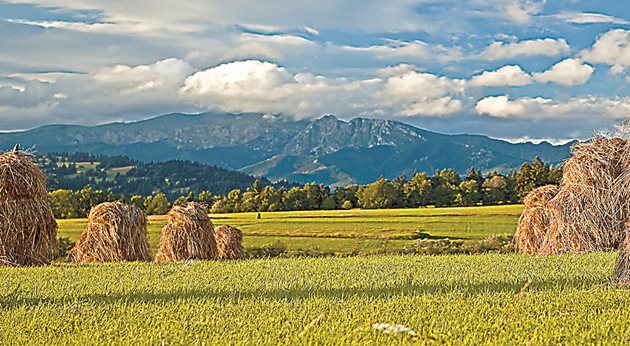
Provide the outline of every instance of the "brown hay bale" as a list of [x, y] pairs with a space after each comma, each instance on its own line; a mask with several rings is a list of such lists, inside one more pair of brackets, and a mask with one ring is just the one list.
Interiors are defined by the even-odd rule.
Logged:
[[604, 190], [573, 185], [563, 187], [558, 194], [547, 206], [551, 221], [550, 229], [541, 249], [541, 253], [546, 255], [571, 252], [580, 253], [614, 249], [618, 247], [624, 237], [625, 223], [630, 213], [627, 207], [627, 201], [620, 200], [615, 193]]
[[147, 232], [147, 218], [145, 212], [138, 208], [118, 202], [106, 202], [92, 208], [89, 214], [87, 226], [69, 255], [74, 263], [92, 263], [138, 261], [149, 261], [151, 257], [148, 249]]
[[0, 154], [0, 265], [9, 266], [28, 266], [49, 264], [57, 253], [57, 225], [47, 199], [46, 182], [45, 176], [33, 161], [30, 153], [17, 150]]
[[547, 208], [551, 221], [550, 229], [539, 252], [546, 255], [571, 252], [578, 253], [618, 248], [624, 236], [626, 220], [630, 219], [630, 140], [623, 138], [606, 138], [597, 135], [592, 141], [575, 145], [572, 149], [573, 157], [565, 162], [561, 188], [556, 197], [548, 203]]
[[563, 172], [562, 185], [580, 185], [590, 187], [606, 189], [616, 184], [618, 179], [629, 168], [628, 163], [628, 155], [630, 152], [630, 140], [625, 138], [607, 138], [600, 136], [595, 136], [592, 140], [574, 145], [571, 150], [572, 156], [563, 164]]
[[239, 229], [226, 225], [222, 225], [215, 229], [218, 251], [218, 258], [226, 260], [238, 260], [246, 258], [244, 249], [242, 244], [243, 234]]
[[559, 188], [555, 185], [548, 185], [534, 189], [525, 197], [524, 202], [525, 207], [523, 212], [519, 219], [518, 226], [514, 238], [514, 246], [516, 251], [524, 253], [537, 253], [549, 228], [550, 222], [546, 208], [547, 204], [558, 192]]
[[155, 261], [159, 263], [164, 262], [178, 262], [190, 260], [212, 260], [217, 258], [217, 244], [215, 238], [214, 227], [208, 215], [208, 211], [206, 206], [195, 202], [189, 202], [186, 207], [175, 206], [168, 212], [168, 224], [162, 228], [160, 243], [158, 251], [155, 257]]

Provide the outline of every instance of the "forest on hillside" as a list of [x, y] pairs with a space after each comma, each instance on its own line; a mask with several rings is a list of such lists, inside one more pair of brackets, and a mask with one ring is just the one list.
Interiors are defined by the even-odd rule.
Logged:
[[311, 183], [300, 186], [285, 181], [274, 183], [264, 178], [257, 178], [241, 173], [188, 161], [171, 161], [160, 163], [141, 163], [123, 156], [111, 157], [80, 154], [47, 154], [37, 159], [49, 177], [50, 199], [56, 216], [61, 218], [84, 217], [92, 206], [107, 201], [121, 200], [142, 208], [149, 214], [165, 214], [172, 205], [180, 205], [193, 200], [208, 204], [214, 213], [258, 211], [321, 210], [361, 208], [372, 209], [491, 205], [517, 203], [535, 187], [558, 183], [562, 173], [560, 168], [554, 167], [538, 158], [507, 174], [491, 173], [484, 175], [479, 169], [471, 168], [465, 176], [461, 176], [451, 169], [436, 170], [432, 175], [417, 173], [410, 177], [402, 176], [390, 180], [382, 178], [368, 185], [351, 185], [334, 189], [322, 184]]

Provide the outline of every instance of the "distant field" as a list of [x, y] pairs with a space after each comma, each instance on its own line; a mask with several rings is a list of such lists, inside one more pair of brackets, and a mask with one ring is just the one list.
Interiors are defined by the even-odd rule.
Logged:
[[[415, 232], [425, 233], [434, 238], [444, 238], [468, 240], [481, 239], [491, 235], [513, 234], [522, 209], [520, 205], [456, 208], [431, 208], [379, 210], [321, 211], [281, 212], [262, 213], [262, 220], [256, 220], [256, 213], [212, 214], [211, 218], [216, 225], [227, 224], [243, 229], [245, 236], [244, 241], [246, 248], [257, 247], [278, 240], [285, 244], [289, 250], [317, 248], [321, 250], [337, 252], [349, 252], [356, 249], [368, 252], [384, 246], [394, 249], [409, 244]], [[69, 220], [59, 220], [61, 236], [76, 240], [86, 225], [86, 219], [73, 219]], [[151, 216], [149, 227], [149, 240], [151, 247], [155, 249], [159, 240], [159, 231], [166, 221], [165, 216]]]
[[[606, 252], [586, 255], [538, 256], [489, 254], [452, 256], [379, 256], [340, 258], [254, 260], [238, 262], [194, 262], [182, 264], [127, 263], [94, 265], [59, 264], [40, 268], [0, 268], [0, 342], [15, 345], [115, 344], [120, 345], [255, 345], [354, 344], [382, 345], [411, 343], [430, 344], [624, 344], [630, 344], [630, 291], [610, 282], [615, 255]], [[372, 327], [378, 323], [401, 324], [415, 333], [387, 334]]]

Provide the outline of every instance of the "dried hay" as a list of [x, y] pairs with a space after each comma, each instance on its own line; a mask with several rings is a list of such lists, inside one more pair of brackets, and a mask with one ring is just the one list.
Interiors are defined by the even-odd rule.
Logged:
[[70, 250], [69, 257], [76, 263], [92, 263], [138, 261], [149, 261], [151, 258], [148, 247], [147, 234], [147, 218], [145, 212], [138, 208], [118, 202], [108, 202], [97, 205], [91, 209], [88, 219], [88, 224], [74, 248]]
[[519, 220], [517, 229], [514, 238], [514, 246], [517, 251], [524, 253], [537, 253], [549, 228], [550, 221], [546, 207], [548, 202], [555, 197], [559, 189], [557, 185], [548, 185], [534, 189], [528, 194], [524, 200], [525, 208]]
[[578, 253], [618, 248], [623, 238], [627, 221], [630, 217], [630, 140], [623, 138], [607, 138], [597, 135], [593, 140], [575, 145], [572, 149], [573, 156], [565, 163], [561, 188], [557, 195], [547, 205], [547, 211], [552, 222], [546, 237], [539, 252], [546, 255], [571, 252]]
[[29, 266], [50, 264], [51, 259], [57, 255], [57, 225], [47, 199], [46, 182], [45, 176], [33, 161], [30, 153], [18, 150], [17, 146], [13, 151], [0, 154], [0, 265], [9, 266]]
[[247, 258], [242, 244], [243, 234], [241, 230], [227, 225], [222, 225], [215, 229], [218, 251], [218, 258], [226, 260], [238, 260]]
[[178, 262], [190, 260], [211, 260], [216, 259], [218, 254], [217, 245], [215, 238], [214, 227], [208, 215], [208, 210], [206, 206], [202, 204], [194, 202], [189, 202], [186, 207], [174, 206], [168, 214], [168, 224], [162, 228], [160, 243], [158, 251], [155, 257], [155, 262]]

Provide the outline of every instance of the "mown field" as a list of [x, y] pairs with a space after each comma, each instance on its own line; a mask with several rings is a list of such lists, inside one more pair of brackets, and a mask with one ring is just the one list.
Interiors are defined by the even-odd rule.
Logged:
[[[342, 253], [357, 251], [369, 253], [386, 246], [390, 249], [400, 248], [411, 243], [417, 232], [423, 233], [434, 239], [446, 238], [468, 240], [480, 239], [493, 235], [513, 234], [522, 209], [520, 205], [459, 208], [435, 208], [375, 210], [285, 212], [262, 213], [262, 219], [256, 220], [256, 213], [212, 214], [211, 218], [216, 225], [228, 224], [244, 230], [244, 244], [248, 249], [278, 241], [282, 242], [290, 250], [318, 249], [324, 251]], [[78, 239], [87, 222], [85, 219], [58, 220], [60, 225], [59, 235], [74, 240]], [[155, 249], [159, 240], [159, 233], [166, 221], [165, 216], [151, 216], [149, 227], [149, 240], [151, 247]]]
[[[135, 263], [94, 265], [57, 264], [41, 268], [0, 268], [0, 344], [25, 345], [97, 344], [162, 345], [244, 345], [355, 344], [586, 344], [629, 344], [630, 290], [619, 287], [610, 281], [615, 253], [542, 257], [508, 254], [433, 256], [378, 256], [339, 258], [276, 259], [233, 262], [193, 262], [182, 264]], [[381, 323], [409, 327], [397, 335], [373, 328]]]

